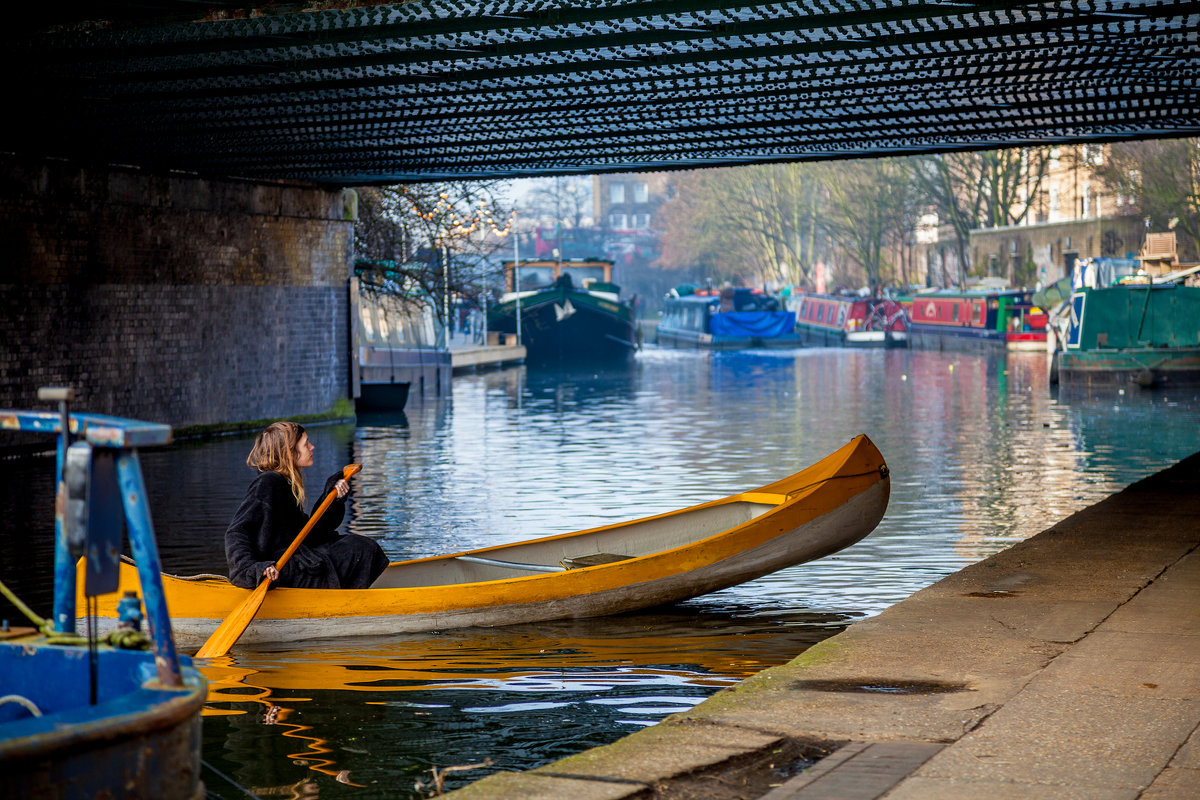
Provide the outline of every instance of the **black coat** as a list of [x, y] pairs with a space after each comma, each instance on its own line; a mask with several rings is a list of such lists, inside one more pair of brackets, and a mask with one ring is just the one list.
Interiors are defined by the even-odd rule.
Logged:
[[[267, 471], [259, 474], [252, 482], [224, 537], [230, 580], [236, 586], [251, 589], [258, 585], [266, 568], [278, 560], [310, 518], [297, 504], [287, 480], [281, 473]], [[336, 532], [345, 512], [345, 499], [336, 498], [282, 569], [277, 585], [310, 588], [365, 588], [386, 566], [387, 560], [378, 544], [366, 537], [355, 535], [341, 536]], [[329, 478], [314, 505], [314, 510], [334, 488], [343, 475], [339, 472]]]

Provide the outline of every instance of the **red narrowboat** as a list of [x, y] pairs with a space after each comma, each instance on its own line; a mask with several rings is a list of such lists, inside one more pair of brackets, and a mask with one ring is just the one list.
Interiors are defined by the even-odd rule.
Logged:
[[790, 296], [788, 306], [796, 315], [796, 331], [807, 346], [842, 346], [875, 347], [903, 346], [907, 345], [907, 321], [903, 307], [895, 301], [887, 298], [819, 294], [800, 292]]
[[910, 310], [909, 331], [913, 347], [945, 349], [1001, 348], [1011, 350], [1045, 350], [1047, 335], [1047, 313], [1032, 303], [1031, 292], [1022, 290], [984, 292], [936, 292], [914, 296]]

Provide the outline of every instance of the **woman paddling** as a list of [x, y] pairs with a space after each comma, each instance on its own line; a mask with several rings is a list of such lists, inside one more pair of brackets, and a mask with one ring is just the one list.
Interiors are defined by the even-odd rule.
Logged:
[[254, 589], [264, 576], [284, 587], [357, 589], [368, 588], [389, 564], [381, 547], [371, 538], [354, 534], [341, 535], [336, 531], [345, 513], [345, 498], [349, 488], [340, 471], [328, 479], [313, 508], [334, 490], [338, 495], [281, 571], [273, 566], [310, 518], [304, 511], [305, 491], [301, 469], [312, 466], [314, 448], [302, 425], [282, 420], [271, 424], [258, 435], [246, 462], [258, 471], [226, 532], [225, 545], [231, 583], [242, 588]]

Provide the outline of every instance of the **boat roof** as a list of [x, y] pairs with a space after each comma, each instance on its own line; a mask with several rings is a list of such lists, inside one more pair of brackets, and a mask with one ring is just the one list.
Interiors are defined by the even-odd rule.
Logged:
[[931, 297], [940, 298], [968, 297], [973, 298], [1009, 296], [1022, 296], [1030, 294], [1030, 289], [985, 289], [971, 290], [941, 289], [931, 292], [923, 292], [913, 295], [913, 299], [927, 298]]
[[[114, 448], [134, 448], [169, 444], [172, 440], [171, 428], [167, 425], [99, 414], [82, 414], [71, 412], [68, 425], [72, 434], [85, 439], [94, 446]], [[0, 411], [0, 429], [40, 433], [59, 434], [61, 427], [61, 416], [60, 412], [9, 409]]]

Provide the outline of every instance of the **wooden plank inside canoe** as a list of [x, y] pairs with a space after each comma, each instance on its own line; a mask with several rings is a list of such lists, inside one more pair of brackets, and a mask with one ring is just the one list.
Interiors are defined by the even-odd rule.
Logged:
[[632, 556], [612, 554], [613, 553], [596, 553], [575, 557], [564, 558], [561, 563], [569, 569], [594, 566], [615, 563], [633, 558]]

